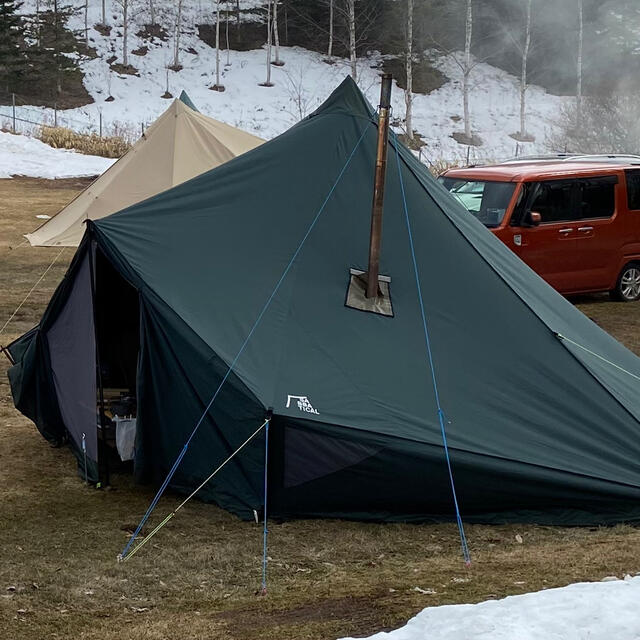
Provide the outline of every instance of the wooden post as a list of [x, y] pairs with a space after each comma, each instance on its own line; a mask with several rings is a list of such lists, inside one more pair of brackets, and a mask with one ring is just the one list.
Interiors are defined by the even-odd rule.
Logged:
[[378, 279], [379, 275], [379, 265], [382, 235], [382, 224], [388, 138], [390, 103], [392, 84], [392, 74], [382, 74], [381, 95], [379, 108], [378, 131], [378, 140], [375, 171], [370, 238], [369, 261], [367, 276], [367, 287], [366, 298], [378, 297], [379, 293]]

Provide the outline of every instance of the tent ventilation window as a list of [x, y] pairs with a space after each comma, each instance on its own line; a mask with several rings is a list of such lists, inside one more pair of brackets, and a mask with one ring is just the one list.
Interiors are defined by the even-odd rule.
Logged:
[[378, 314], [389, 317], [393, 317], [393, 312], [390, 294], [390, 289], [391, 277], [382, 275], [379, 276], [379, 296], [375, 298], [366, 298], [366, 272], [352, 268], [350, 271], [350, 277], [346, 300], [346, 306], [355, 309]]

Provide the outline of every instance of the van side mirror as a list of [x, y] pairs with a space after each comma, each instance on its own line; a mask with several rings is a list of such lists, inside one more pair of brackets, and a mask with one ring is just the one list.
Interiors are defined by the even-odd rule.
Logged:
[[542, 217], [540, 213], [539, 212], [531, 211], [529, 215], [529, 222], [531, 226], [537, 226], [541, 223], [542, 219]]

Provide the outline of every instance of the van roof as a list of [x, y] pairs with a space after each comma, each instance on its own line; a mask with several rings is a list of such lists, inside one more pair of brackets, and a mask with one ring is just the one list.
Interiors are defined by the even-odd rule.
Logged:
[[447, 170], [443, 175], [447, 177], [470, 178], [508, 182], [513, 181], [528, 181], [577, 176], [585, 176], [606, 173], [610, 174], [623, 169], [640, 169], [640, 161], [632, 157], [622, 157], [618, 160], [612, 158], [602, 159], [591, 159], [587, 158], [545, 159], [531, 159], [513, 160], [494, 165], [472, 166]]

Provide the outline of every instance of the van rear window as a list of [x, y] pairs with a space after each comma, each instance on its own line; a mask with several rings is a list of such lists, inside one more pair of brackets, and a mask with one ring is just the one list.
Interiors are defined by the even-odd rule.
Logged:
[[631, 210], [640, 210], [640, 169], [636, 169], [634, 170], [628, 170], [625, 172], [626, 176], [627, 190], [628, 208]]
[[451, 178], [444, 176], [438, 179], [448, 191], [472, 214], [487, 227], [497, 227], [502, 223], [516, 186], [514, 182], [506, 182], [471, 180], [460, 178]]

